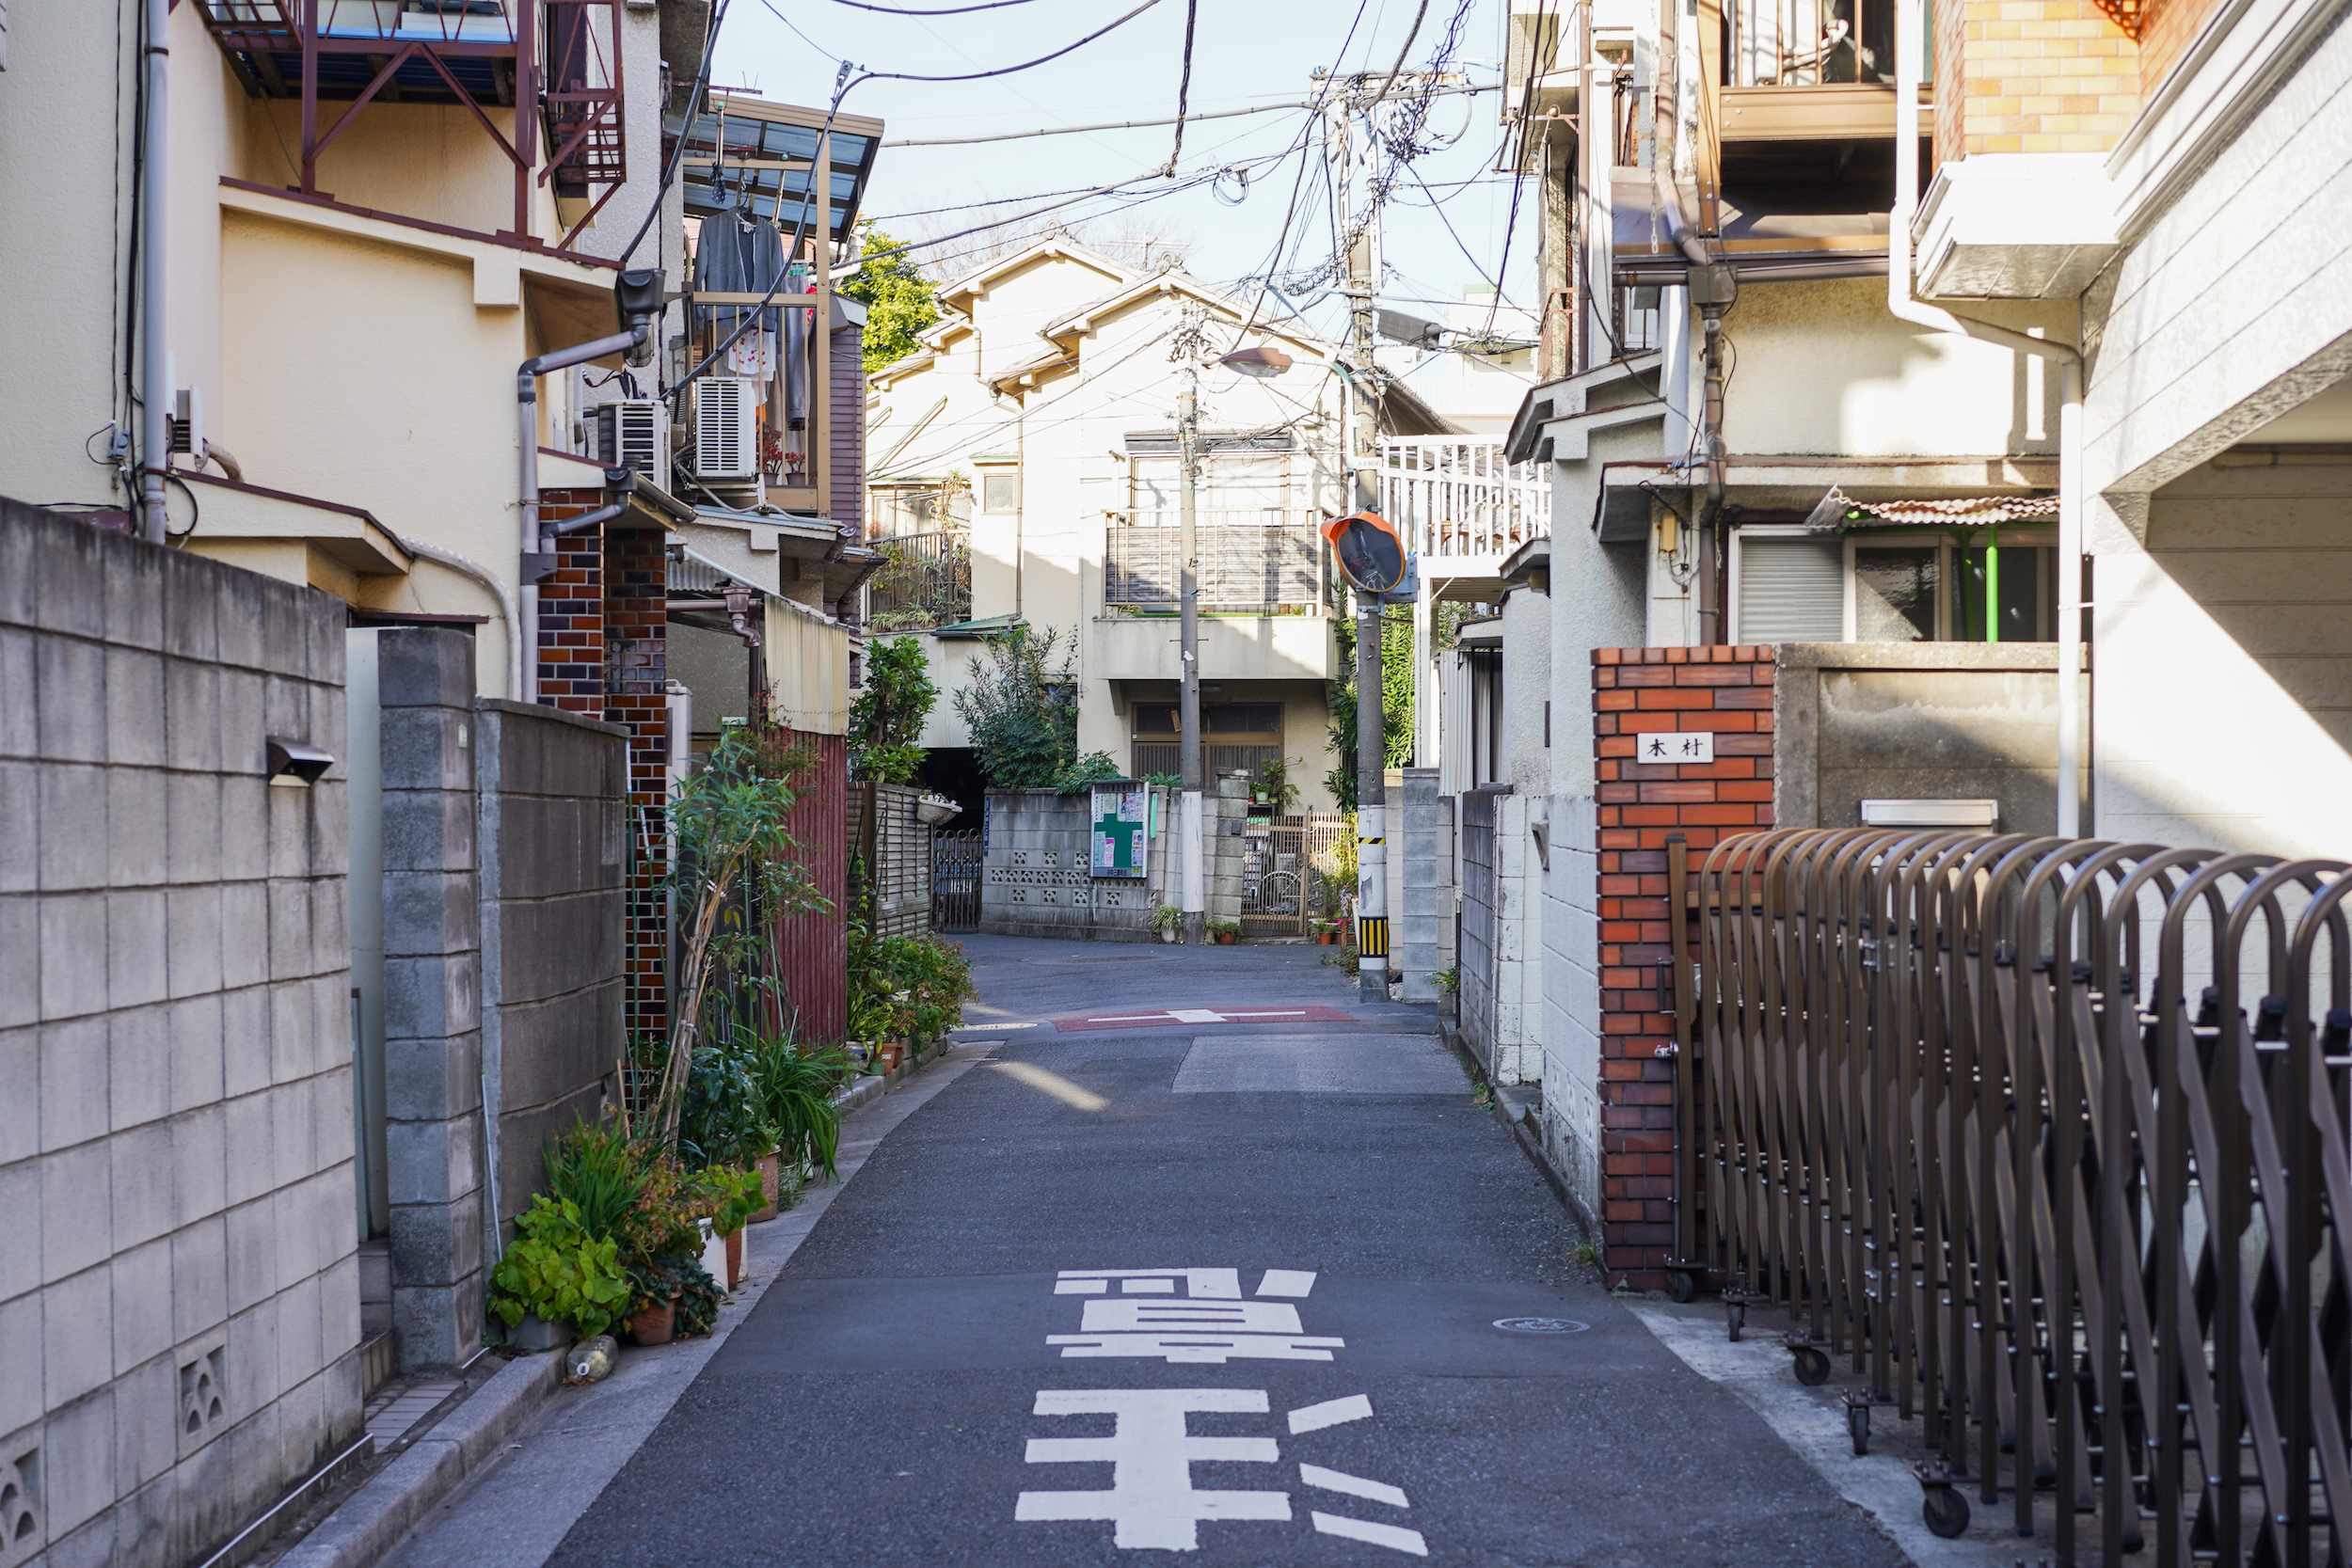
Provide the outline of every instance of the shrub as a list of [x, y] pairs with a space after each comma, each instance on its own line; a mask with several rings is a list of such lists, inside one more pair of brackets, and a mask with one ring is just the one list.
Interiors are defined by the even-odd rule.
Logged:
[[850, 1033], [852, 1038], [868, 1041], [897, 1039], [917, 1044], [935, 1039], [960, 1025], [962, 1003], [977, 994], [970, 976], [970, 965], [957, 946], [933, 937], [877, 936], [860, 927], [850, 931], [849, 961], [851, 983]]
[[755, 1078], [755, 1042], [748, 1031], [739, 1027], [728, 1039], [713, 1041], [694, 1051], [679, 1125], [678, 1150], [687, 1166], [749, 1166], [779, 1143], [776, 1127], [768, 1113]]
[[957, 713], [966, 721], [975, 751], [991, 784], [1002, 787], [1041, 787], [1059, 784], [1075, 752], [1078, 688], [1072, 671], [1056, 663], [1058, 627], [1040, 634], [1023, 623], [987, 639], [985, 645], [994, 669], [983, 671], [977, 658], [971, 661], [972, 680], [953, 697]]
[[834, 1179], [839, 1117], [831, 1098], [846, 1074], [848, 1063], [838, 1050], [806, 1050], [788, 1033], [757, 1040], [752, 1054], [753, 1080], [768, 1120], [776, 1131], [778, 1149], [787, 1167], [804, 1168]]
[[517, 1238], [493, 1272], [491, 1308], [509, 1328], [514, 1328], [528, 1311], [549, 1323], [568, 1323], [582, 1337], [604, 1333], [612, 1323], [630, 1295], [629, 1279], [618, 1260], [618, 1243], [612, 1239], [592, 1237], [584, 1227], [577, 1204], [535, 1196], [532, 1210], [516, 1218]]

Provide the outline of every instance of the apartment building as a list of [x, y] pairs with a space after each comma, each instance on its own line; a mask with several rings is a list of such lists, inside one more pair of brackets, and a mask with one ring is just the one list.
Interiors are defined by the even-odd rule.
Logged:
[[[1055, 231], [941, 288], [945, 317], [924, 335], [922, 351], [870, 376], [868, 508], [876, 545], [894, 560], [868, 595], [872, 631], [920, 632], [941, 696], [922, 741], [936, 752], [961, 753], [971, 743], [952, 700], [984, 658], [981, 638], [1017, 623], [1054, 631], [1080, 683], [1078, 751], [1104, 752], [1136, 776], [1179, 771], [1176, 552], [1182, 478], [1177, 444], [1177, 398], [1197, 373], [1201, 434], [1199, 510], [1204, 756], [1213, 772], [1282, 759], [1304, 811], [1329, 810], [1328, 693], [1338, 674], [1333, 626], [1343, 594], [1316, 525], [1348, 509], [1334, 350], [1288, 319], [1268, 319], [1180, 270], [1141, 271]], [[1403, 380], [1383, 381], [1377, 433], [1436, 436], [1450, 428]], [[1277, 348], [1295, 360], [1287, 375], [1263, 380], [1217, 367], [1221, 356], [1257, 345]]]
[[[1549, 476], [1550, 526], [1505, 572], [1517, 580], [1486, 659], [1513, 716], [1542, 687], [1546, 724], [1495, 723], [1488, 789], [1515, 799], [1540, 895], [1520, 908], [1540, 997], [1513, 1045], [1543, 1094], [1547, 1146], [1604, 1230], [1611, 1268], [1652, 1276], [1672, 1243], [1664, 1108], [1670, 839], [1694, 853], [1743, 828], [1898, 823], [2299, 853], [2346, 851], [2339, 797], [2351, 765], [2339, 606], [2352, 578], [2352, 470], [2344, 455], [2346, 293], [2325, 214], [2352, 141], [2341, 5], [1899, 4], [1515, 5], [1509, 80], [1537, 201], [1543, 375], [1515, 419], [1506, 453]], [[1518, 976], [1465, 966], [1464, 986], [1509, 989]]]

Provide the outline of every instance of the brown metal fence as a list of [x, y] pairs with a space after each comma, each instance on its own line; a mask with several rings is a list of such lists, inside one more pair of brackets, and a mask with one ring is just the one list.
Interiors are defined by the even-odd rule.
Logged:
[[1276, 817], [1249, 817], [1244, 826], [1240, 918], [1243, 936], [1258, 938], [1304, 937], [1320, 914], [1319, 899], [1328, 858], [1344, 828], [1344, 818], [1328, 813]]
[[977, 829], [958, 832], [934, 832], [931, 841], [931, 924], [933, 931], [966, 931], [977, 929], [980, 916], [982, 870], [981, 835]]
[[2074, 1564], [2089, 1532], [2107, 1563], [2153, 1537], [2154, 1563], [2344, 1564], [2352, 1537], [2352, 1270], [2342, 1224], [2352, 1204], [2345, 1120], [2352, 1049], [2352, 953], [2344, 863], [2089, 841], [1866, 830], [1772, 832], [1727, 840], [1692, 866], [1677, 835], [1668, 847], [1676, 957], [1677, 1296], [1702, 1273], [1724, 1275], [1735, 1338], [1749, 1305], [1786, 1307], [1799, 1381], [1822, 1383], [1841, 1357], [1867, 1386], [1845, 1395], [1857, 1452], [1867, 1450], [1873, 1406], [1921, 1418], [1935, 1460], [1918, 1467], [1930, 1528], [1956, 1535], [1968, 1520], [1963, 1484], [1991, 1505], [2007, 1487], [2019, 1531], [2032, 1533], [2039, 1492], [2051, 1494], [2059, 1563]]

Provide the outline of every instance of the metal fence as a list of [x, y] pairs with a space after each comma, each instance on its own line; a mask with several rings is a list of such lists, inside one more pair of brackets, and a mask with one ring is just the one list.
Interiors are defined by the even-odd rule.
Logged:
[[934, 932], [977, 930], [980, 918], [982, 870], [981, 835], [977, 830], [951, 833], [934, 832], [931, 839], [931, 927]]
[[959, 622], [971, 616], [972, 602], [970, 541], [967, 530], [951, 531], [880, 538], [872, 546], [885, 562], [867, 584], [867, 626], [879, 633]]
[[1873, 1406], [1921, 1418], [1935, 1460], [1918, 1467], [1930, 1528], [1956, 1535], [1968, 1519], [1963, 1488], [1994, 1504], [2006, 1486], [2019, 1532], [2034, 1530], [2038, 1493], [2049, 1493], [2059, 1564], [2075, 1563], [2088, 1533], [2107, 1563], [2153, 1536], [2153, 1562], [2344, 1563], [2352, 1542], [2352, 1269], [2342, 1227], [2352, 1202], [2345, 1120], [2352, 1045], [2352, 955], [2344, 863], [2088, 841], [1865, 830], [1776, 832], [1730, 839], [1692, 866], [1677, 837], [1667, 847], [1674, 937], [1678, 1296], [1700, 1272], [1724, 1275], [1734, 1326], [1752, 1303], [1787, 1307], [1798, 1379], [1820, 1384], [1841, 1357], [1867, 1385], [1845, 1395], [1857, 1452], [1867, 1450]]
[[[1280, 817], [1249, 817], [1245, 824], [1240, 918], [1244, 935], [1260, 938], [1306, 936], [1327, 900], [1326, 882], [1335, 864], [1331, 857], [1345, 828], [1345, 818], [1333, 814], [1309, 814]], [[1340, 891], [1333, 882], [1327, 901], [1336, 906]]]
[[[1321, 606], [1328, 600], [1331, 580], [1314, 514], [1277, 509], [1201, 511], [1196, 520], [1200, 602], [1203, 609], [1256, 610], [1282, 606]], [[1115, 513], [1106, 531], [1104, 597], [1106, 604], [1175, 607], [1179, 600], [1181, 564], [1179, 515], [1172, 509]]]
[[1549, 536], [1552, 503], [1549, 478], [1536, 463], [1511, 464], [1505, 457], [1502, 437], [1395, 437], [1380, 442], [1377, 470], [1381, 514], [1400, 530], [1408, 547], [1422, 554], [1424, 562], [1470, 558], [1490, 558], [1498, 562], [1530, 541]]

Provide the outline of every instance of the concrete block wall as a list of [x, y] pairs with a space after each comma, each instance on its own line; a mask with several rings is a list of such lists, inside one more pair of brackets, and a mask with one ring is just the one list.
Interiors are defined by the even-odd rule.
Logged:
[[1548, 802], [1549, 865], [1542, 869], [1544, 913], [1539, 938], [1542, 1136], [1547, 1155], [1565, 1178], [1587, 1222], [1597, 1222], [1600, 1210], [1600, 1097], [1601, 1018], [1599, 985], [1599, 904], [1595, 802], [1590, 796], [1553, 795]]
[[0, 1199], [9, 1241], [0, 1251], [0, 1474], [22, 1488], [0, 1561], [171, 1567], [201, 1560], [288, 1488], [358, 1438], [361, 1417], [345, 885], [347, 830], [342, 765], [311, 787], [271, 787], [265, 774], [270, 735], [343, 750], [343, 606], [326, 595], [0, 500]]
[[1213, 789], [1205, 794], [1204, 808], [1209, 814], [1209, 872], [1206, 890], [1205, 915], [1210, 920], [1236, 923], [1240, 920], [1248, 851], [1243, 833], [1248, 804], [1249, 784], [1248, 772], [1237, 770], [1213, 780]]
[[[1179, 902], [1178, 865], [1171, 854], [1173, 791], [1153, 787], [1152, 822], [1145, 879], [1095, 879], [1090, 876], [1090, 790], [1066, 796], [1051, 789], [991, 790], [987, 793], [979, 929], [999, 934], [1119, 941], [1158, 940], [1148, 922], [1158, 904]], [[1212, 799], [1213, 810], [1231, 804], [1234, 817], [1246, 814], [1246, 794], [1234, 802]], [[1233, 912], [1217, 918], [1238, 918], [1238, 846], [1235, 838]]]
[[629, 732], [618, 724], [542, 705], [476, 698], [475, 779], [481, 916], [483, 1068], [497, 1112], [489, 1129], [496, 1220], [503, 1226], [527, 1208], [544, 1180], [544, 1144], [580, 1121], [596, 1122], [609, 1100], [617, 1100], [624, 1050], [622, 949], [625, 917]]
[[378, 657], [385, 995], [385, 1117], [391, 1247], [392, 1321], [403, 1372], [445, 1371], [464, 1363], [481, 1344], [485, 1281], [481, 927], [474, 780], [475, 676], [471, 636], [446, 628], [402, 628], [379, 634]]
[[1454, 882], [1453, 799], [1439, 795], [1438, 768], [1402, 769], [1399, 835], [1403, 877], [1393, 939], [1405, 1001], [1435, 1001], [1438, 994], [1433, 976], [1450, 963], [1456, 899]]
[[[1607, 1270], [1630, 1274], [1636, 1285], [1661, 1285], [1673, 1239], [1673, 1062], [1656, 1053], [1673, 1036], [1673, 1019], [1657, 1007], [1657, 967], [1673, 954], [1667, 877], [1668, 834], [1680, 833], [1694, 856], [1732, 834], [1772, 826], [1774, 650], [1767, 645], [1596, 649], [1592, 655], [1597, 786], [1594, 825], [1599, 1036], [1597, 1090], [1601, 1247]], [[1644, 734], [1712, 731], [1716, 761], [1710, 764], [1661, 765], [1638, 761]]]

